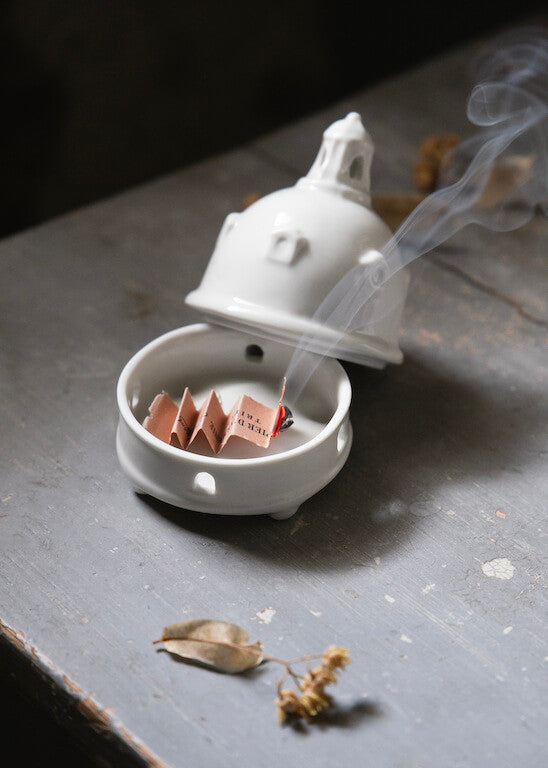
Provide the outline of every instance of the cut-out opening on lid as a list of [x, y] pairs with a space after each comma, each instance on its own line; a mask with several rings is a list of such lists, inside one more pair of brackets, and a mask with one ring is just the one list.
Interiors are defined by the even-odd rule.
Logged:
[[362, 156], [356, 156], [353, 160], [349, 168], [349, 174], [350, 178], [355, 179], [361, 179], [363, 174], [364, 166], [364, 160]]

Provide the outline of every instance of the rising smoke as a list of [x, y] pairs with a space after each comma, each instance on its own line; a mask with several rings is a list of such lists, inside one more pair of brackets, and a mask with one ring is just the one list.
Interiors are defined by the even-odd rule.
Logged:
[[312, 334], [302, 336], [287, 369], [287, 402], [294, 404], [322, 358], [333, 353], [344, 334], [363, 327], [365, 310], [370, 308], [369, 321], [374, 320], [388, 309], [382, 302], [382, 288], [395, 273], [445, 241], [467, 224], [476, 223], [495, 231], [507, 231], [520, 227], [530, 220], [539, 205], [546, 215], [548, 206], [548, 38], [537, 30], [526, 30], [496, 39], [482, 50], [472, 64], [476, 84], [472, 90], [467, 105], [467, 118], [481, 129], [475, 135], [457, 146], [447, 159], [442, 170], [440, 186], [417, 207], [379, 251], [382, 256], [375, 259], [372, 265], [358, 264], [341, 279], [324, 299], [313, 317], [316, 322], [333, 330], [329, 344]]

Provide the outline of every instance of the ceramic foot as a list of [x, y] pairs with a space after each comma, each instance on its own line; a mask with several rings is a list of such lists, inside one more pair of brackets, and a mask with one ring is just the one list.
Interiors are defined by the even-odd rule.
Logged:
[[148, 495], [145, 493], [147, 492], [142, 489], [134, 486], [133, 489], [134, 493], [140, 496]]
[[276, 520], [285, 520], [293, 516], [297, 512], [299, 507], [297, 506], [274, 512], [269, 514], [270, 517]]

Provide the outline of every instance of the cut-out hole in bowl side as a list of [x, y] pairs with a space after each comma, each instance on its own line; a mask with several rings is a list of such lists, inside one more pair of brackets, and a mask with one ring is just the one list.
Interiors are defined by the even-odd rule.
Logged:
[[193, 489], [194, 491], [205, 495], [212, 496], [216, 494], [216, 484], [215, 479], [209, 472], [198, 472], [194, 478], [193, 485]]
[[259, 362], [263, 359], [264, 353], [262, 348], [258, 345], [254, 344], [251, 344], [246, 347], [245, 352], [245, 356], [246, 360], [253, 362]]
[[348, 421], [345, 421], [339, 429], [337, 437], [337, 452], [340, 454], [344, 449], [348, 440], [349, 432], [349, 428]]

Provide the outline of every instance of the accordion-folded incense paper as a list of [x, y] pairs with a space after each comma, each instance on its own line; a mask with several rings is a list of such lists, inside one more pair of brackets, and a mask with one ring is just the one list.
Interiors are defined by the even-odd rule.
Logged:
[[239, 437], [265, 449], [269, 446], [271, 438], [278, 434], [285, 410], [282, 404], [283, 390], [277, 407], [269, 408], [247, 395], [240, 396], [228, 414], [224, 412], [217, 394], [212, 390], [200, 408], [196, 408], [189, 390], [186, 387], [179, 407], [165, 391], [155, 397], [149, 408], [149, 413], [143, 425], [151, 434], [174, 447], [185, 450], [189, 448], [203, 436], [214, 453], [220, 453], [232, 437]]

